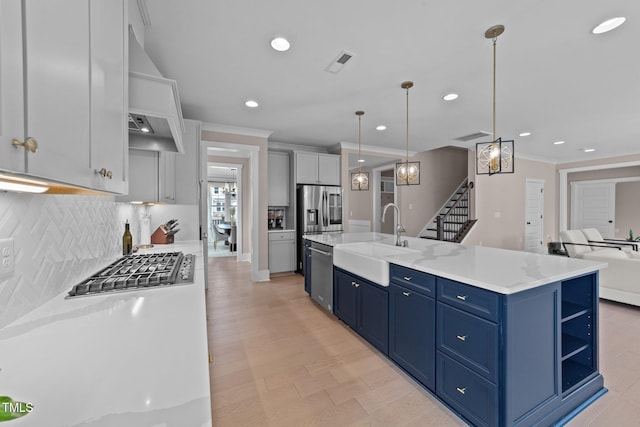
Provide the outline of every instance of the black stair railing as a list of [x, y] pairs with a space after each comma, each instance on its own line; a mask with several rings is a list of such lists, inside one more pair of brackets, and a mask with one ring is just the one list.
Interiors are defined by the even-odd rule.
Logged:
[[[468, 196], [470, 189], [474, 188], [474, 183], [470, 182], [463, 191], [445, 213], [436, 217], [436, 236], [437, 240], [442, 240], [455, 241], [459, 232], [468, 221]], [[453, 222], [454, 216], [456, 220]]]

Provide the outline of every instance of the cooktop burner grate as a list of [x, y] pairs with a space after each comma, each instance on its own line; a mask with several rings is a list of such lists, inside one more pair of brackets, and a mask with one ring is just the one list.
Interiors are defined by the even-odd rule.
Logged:
[[128, 291], [180, 284], [192, 283], [195, 260], [195, 256], [191, 254], [184, 255], [181, 251], [150, 254], [125, 256], [88, 278], [73, 287], [69, 292], [67, 298], [99, 294], [109, 292]]

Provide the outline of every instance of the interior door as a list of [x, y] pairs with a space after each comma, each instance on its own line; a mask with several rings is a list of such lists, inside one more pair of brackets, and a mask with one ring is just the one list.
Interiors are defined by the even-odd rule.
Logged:
[[544, 253], [544, 235], [544, 220], [543, 216], [544, 210], [544, 181], [538, 180], [528, 180], [526, 181], [525, 200], [525, 251], [539, 253]]
[[577, 182], [571, 184], [571, 220], [570, 229], [597, 228], [604, 238], [614, 238], [615, 222], [615, 183], [599, 183], [589, 182], [585, 183]]

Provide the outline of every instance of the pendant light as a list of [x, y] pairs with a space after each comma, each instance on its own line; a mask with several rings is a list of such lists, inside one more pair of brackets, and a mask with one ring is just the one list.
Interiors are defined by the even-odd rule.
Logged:
[[237, 191], [237, 187], [236, 168], [231, 168], [231, 169], [233, 176], [233, 180], [231, 186], [230, 192], [234, 195]]
[[396, 185], [420, 185], [420, 162], [409, 162], [409, 89], [414, 86], [412, 81], [406, 81], [401, 84], [401, 88], [406, 90], [406, 155], [405, 162], [396, 163]]
[[368, 173], [362, 173], [362, 164], [364, 161], [361, 155], [361, 119], [363, 114], [364, 116], [364, 111], [356, 111], [355, 113], [358, 117], [358, 157], [359, 169], [357, 173], [351, 173], [351, 187], [352, 191], [369, 191], [369, 180]]
[[476, 144], [476, 173], [492, 175], [502, 173], [514, 173], [514, 159], [513, 155], [514, 151], [514, 140], [503, 140], [497, 136], [496, 127], [496, 44], [498, 36], [504, 32], [505, 28], [503, 25], [495, 25], [485, 31], [485, 38], [491, 39], [493, 43], [493, 93], [492, 128], [494, 140], [492, 142]]

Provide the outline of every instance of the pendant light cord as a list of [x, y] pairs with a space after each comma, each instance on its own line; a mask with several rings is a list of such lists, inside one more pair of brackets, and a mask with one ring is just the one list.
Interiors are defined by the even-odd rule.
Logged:
[[[406, 90], [406, 166], [404, 167], [408, 168], [408, 164], [409, 150], [408, 151], [409, 143], [409, 87], [407, 87]], [[408, 174], [408, 170], [407, 168], [407, 172]]]
[[494, 142], [497, 138], [496, 129], [496, 46], [497, 36], [493, 38], [493, 134]]
[[361, 120], [362, 114], [358, 114], [358, 153], [359, 173], [359, 177], [362, 177], [361, 166], [362, 166], [361, 147]]

